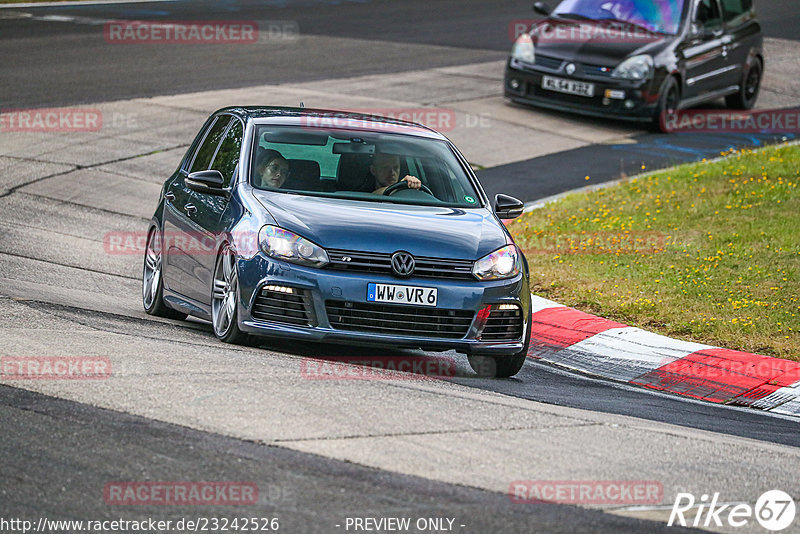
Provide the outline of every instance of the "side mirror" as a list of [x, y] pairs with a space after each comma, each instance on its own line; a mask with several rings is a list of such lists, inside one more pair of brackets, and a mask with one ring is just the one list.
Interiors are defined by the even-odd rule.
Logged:
[[547, 16], [550, 14], [551, 10], [549, 6], [544, 2], [538, 1], [533, 4], [533, 10], [538, 13]]
[[522, 214], [524, 207], [523, 202], [516, 198], [503, 194], [497, 194], [495, 197], [495, 202], [494, 213], [501, 219], [505, 219], [507, 220], [517, 218]]
[[721, 27], [708, 27], [696, 22], [691, 24], [690, 35], [691, 39], [695, 41], [705, 41], [722, 36], [723, 30]]
[[196, 192], [220, 196], [224, 196], [228, 193], [224, 186], [224, 179], [221, 173], [216, 170], [206, 170], [192, 173], [185, 179], [185, 183], [189, 189]]

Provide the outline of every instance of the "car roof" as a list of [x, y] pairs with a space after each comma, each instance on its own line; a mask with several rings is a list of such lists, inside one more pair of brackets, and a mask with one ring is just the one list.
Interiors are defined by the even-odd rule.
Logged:
[[219, 109], [216, 113], [230, 113], [238, 116], [246, 121], [250, 119], [262, 124], [276, 124], [314, 128], [343, 129], [354, 129], [379, 133], [385, 133], [389, 132], [424, 137], [433, 139], [446, 140], [445, 136], [433, 129], [421, 124], [383, 116], [364, 113], [319, 109], [270, 106], [236, 106]]

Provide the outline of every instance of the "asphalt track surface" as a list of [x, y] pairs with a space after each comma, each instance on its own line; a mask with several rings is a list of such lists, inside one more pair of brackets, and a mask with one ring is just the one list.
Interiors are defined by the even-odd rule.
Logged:
[[572, 534], [578, 525], [581, 532], [680, 532], [685, 530], [566, 505], [544, 504], [514, 505], [507, 496], [413, 477], [398, 475], [316, 456], [209, 434], [16, 389], [0, 386], [0, 411], [5, 429], [11, 428], [0, 444], [0, 477], [14, 485], [2, 487], [0, 516], [33, 517], [83, 520], [109, 517], [109, 507], [104, 501], [103, 486], [111, 480], [137, 480], [145, 473], [157, 473], [161, 480], [221, 480], [257, 482], [259, 489], [258, 503], [241, 513], [234, 507], [204, 507], [146, 506], [124, 511], [126, 520], [142, 520], [150, 517], [165, 520], [202, 517], [234, 518], [239, 517], [279, 518], [281, 532], [302, 533], [341, 532], [346, 517], [407, 517], [456, 518], [454, 530], [479, 533], [502, 532], [542, 532]]
[[[110, 514], [100, 489], [110, 479], [135, 480], [156, 472], [162, 480], [256, 480], [265, 495], [256, 515], [281, 513], [287, 516], [286, 531], [331, 532], [331, 522], [346, 515], [376, 515], [457, 516], [477, 532], [514, 532], [529, 531], [550, 532], [653, 532], [674, 529], [578, 508], [558, 505], [512, 506], [505, 495], [381, 471], [275, 447], [270, 447], [97, 408], [0, 385], [0, 406], [5, 437], [0, 445], [1, 514], [86, 519]], [[177, 47], [145, 64], [142, 57], [152, 49], [136, 46], [97, 46], [98, 26], [53, 21], [0, 18], [0, 56], [15, 59], [1, 66], [0, 107], [56, 106], [267, 83], [294, 82], [501, 59], [509, 47], [507, 28], [510, 20], [530, 17], [530, 2], [410, 1], [349, 2], [183, 2], [30, 9], [23, 11], [67, 14], [95, 20], [120, 18], [186, 20], [217, 19], [297, 20], [303, 34], [399, 43], [422, 43], [453, 47], [452, 55], [406, 56], [395, 54], [391, 63], [385, 62], [385, 48], [343, 46], [342, 55], [318, 55], [286, 48], [278, 64], [263, 56], [263, 50], [237, 46]], [[615, 414], [784, 445], [800, 446], [800, 422], [652, 393], [567, 373], [543, 364], [529, 363], [515, 379], [487, 380], [458, 376], [453, 382], [537, 402]], [[752, 146], [780, 139], [733, 137], [715, 141], [643, 134], [638, 147], [593, 146], [535, 159], [540, 180], [530, 185], [530, 161], [481, 171], [492, 183], [529, 201], [584, 185], [582, 164], [599, 182], [660, 165], [715, 155], [724, 146]], [[793, 1], [775, 0], [759, 7], [768, 35], [794, 39], [800, 23]], [[126, 517], [178, 517], [195, 510], [137, 509]], [[168, 335], [180, 335], [181, 329], [201, 330], [211, 338], [210, 328], [194, 323], [171, 328]], [[336, 358], [338, 348], [312, 346], [315, 356]], [[104, 318], [92, 311], [70, 310], [102, 323]], [[284, 353], [308, 355], [290, 347], [278, 347]], [[55, 305], [33, 302], [31, 306], [52, 310]], [[228, 510], [208, 510], [204, 515], [226, 515]], [[564, 172], [565, 157], [573, 164], [570, 174]]]
[[[172, 2], [7, 9], [0, 13], [0, 54], [3, 58], [0, 108], [55, 106], [275, 83], [317, 80], [363, 74], [387, 73], [506, 57], [510, 49], [509, 24], [516, 20], [534, 18], [529, 0], [488, 1], [484, 0], [266, 0], [234, 0], [212, 1], [183, 0]], [[149, 44], [103, 46], [102, 21], [118, 19], [149, 20], [217, 20], [296, 21], [301, 35], [372, 40], [377, 45], [330, 48], [330, 53], [322, 54], [288, 44], [276, 52], [266, 46], [228, 45], [176, 46], [165, 52]], [[800, 19], [795, 0], [756, 0], [766, 36], [790, 39], [800, 39]], [[397, 46], [408, 44], [425, 44], [452, 47], [446, 54], [389, 54], [392, 43]], [[86, 23], [65, 23], [56, 19], [19, 21], [12, 18], [12, 11], [87, 19]]]

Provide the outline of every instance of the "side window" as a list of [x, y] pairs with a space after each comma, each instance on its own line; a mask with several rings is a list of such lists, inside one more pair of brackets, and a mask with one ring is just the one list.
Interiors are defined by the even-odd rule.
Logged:
[[721, 26], [722, 22], [722, 18], [717, 0], [700, 0], [695, 17], [695, 22], [706, 28], [713, 28]]
[[199, 148], [189, 171], [190, 173], [205, 170], [209, 168], [212, 159], [221, 140], [227, 126], [230, 121], [230, 116], [224, 115], [219, 117], [211, 127], [208, 133]]
[[224, 187], [230, 186], [236, 167], [238, 163], [243, 139], [243, 127], [241, 122], [237, 119], [233, 119], [233, 123], [224, 138], [210, 168], [216, 170], [220, 171], [224, 179]]
[[729, 22], [751, 11], [752, 7], [752, 0], [722, 0], [722, 8], [725, 22]]

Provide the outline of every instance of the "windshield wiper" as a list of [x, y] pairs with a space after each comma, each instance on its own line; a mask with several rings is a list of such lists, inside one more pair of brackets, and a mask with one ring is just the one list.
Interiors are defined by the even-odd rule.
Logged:
[[564, 19], [579, 20], [592, 21], [597, 20], [590, 17], [581, 14], [573, 13], [554, 13], [553, 16], [557, 18]]

